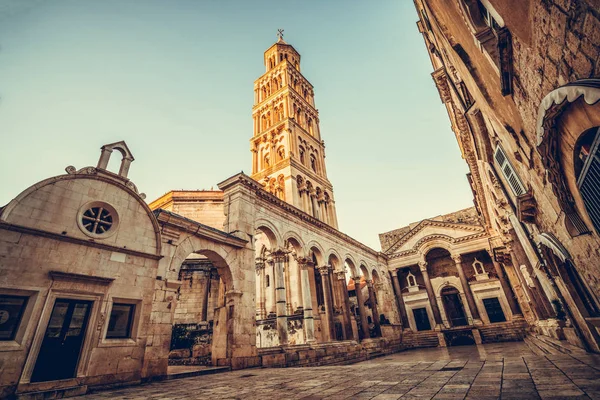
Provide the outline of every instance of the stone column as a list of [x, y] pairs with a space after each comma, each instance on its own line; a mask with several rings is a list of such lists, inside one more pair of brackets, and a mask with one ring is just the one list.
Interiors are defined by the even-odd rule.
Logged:
[[427, 262], [421, 260], [418, 264], [423, 277], [426, 289], [434, 317], [436, 325], [441, 325], [442, 321], [440, 311], [437, 302], [429, 277], [427, 269]]
[[479, 313], [474, 298], [472, 291], [462, 267], [462, 259], [460, 254], [456, 254], [451, 256], [456, 265], [459, 276], [467, 301], [473, 320], [473, 324], [481, 324]]
[[374, 322], [376, 336], [379, 337], [381, 336], [381, 329], [377, 304], [376, 294], [374, 289], [372, 280], [367, 280], [367, 284], [369, 296], [369, 300], [371, 305], [373, 324]]
[[353, 339], [352, 325], [351, 321], [350, 308], [350, 303], [347, 288], [345, 270], [336, 272], [339, 293], [341, 301], [341, 305], [343, 309], [343, 315], [344, 329], [345, 339], [349, 340]]
[[355, 285], [355, 290], [357, 298], [359, 313], [360, 320], [362, 329], [365, 336], [364, 338], [369, 338], [370, 336], [369, 332], [369, 328], [367, 320], [366, 311], [364, 307], [364, 300], [360, 286], [360, 281], [361, 277], [359, 276], [353, 278]]
[[272, 257], [267, 260], [271, 268], [271, 273], [270, 282], [272, 302], [268, 311], [268, 314], [275, 313], [276, 315], [276, 303], [277, 305], [276, 297], [277, 293], [276, 288], [277, 287], [276, 282], [276, 275], [275, 271], [276, 269], [274, 260]]
[[298, 264], [301, 270], [302, 284], [303, 315], [304, 329], [305, 331], [306, 343], [315, 343], [314, 330], [314, 322], [312, 308], [312, 300], [309, 277], [308, 270], [314, 267], [314, 263], [308, 258], [302, 257], [304, 258], [298, 258]]
[[202, 311], [201, 320], [203, 321], [207, 321], [208, 309], [210, 291], [211, 283], [211, 274], [210, 270], [208, 271], [203, 271], [204, 273], [205, 279], [205, 283], [202, 301]]
[[333, 313], [333, 304], [331, 296], [329, 272], [331, 268], [329, 265], [324, 265], [326, 266], [319, 267], [318, 270], [321, 275], [322, 279], [324, 296], [325, 302], [325, 307], [326, 317], [328, 325], [328, 340], [331, 341], [335, 340], [335, 335]]
[[260, 319], [265, 319], [267, 314], [266, 310], [265, 281], [265, 259], [258, 257], [260, 258], [256, 258], [256, 262], [255, 264], [257, 275], [259, 276], [258, 281], [259, 279], [258, 304], [258, 308], [257, 313]]
[[292, 293], [291, 286], [291, 273], [289, 259], [289, 255], [286, 255], [284, 259], [284, 272], [286, 292], [286, 315], [293, 315]]
[[286, 254], [283, 250], [279, 249], [272, 252], [271, 255], [273, 259], [275, 272], [276, 301], [277, 328], [280, 341], [280, 345], [287, 345], [288, 341], [288, 327], [286, 309], [286, 292], [284, 284], [284, 280], [283, 265]]
[[392, 278], [393, 287], [396, 294], [397, 306], [398, 306], [401, 322], [403, 329], [411, 328], [409, 324], [406, 310], [402, 294], [398, 276], [399, 270], [390, 273]]
[[495, 271], [509, 305], [511, 312], [513, 316], [520, 315], [522, 316], [522, 313], [514, 295], [508, 282], [502, 266], [494, 259], [493, 254], [490, 254]]

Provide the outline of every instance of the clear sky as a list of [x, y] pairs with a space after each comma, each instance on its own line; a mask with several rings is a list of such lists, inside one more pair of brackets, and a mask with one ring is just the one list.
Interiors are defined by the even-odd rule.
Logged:
[[472, 206], [472, 197], [466, 178], [467, 167], [461, 156], [446, 113], [430, 75], [433, 70], [416, 25], [417, 17], [412, 0], [267, 0], [160, 0], [0, 0], [0, 204], [4, 205], [23, 190], [42, 179], [64, 173], [67, 164], [79, 168], [96, 164], [101, 145], [125, 139], [136, 159], [128, 175], [150, 201], [172, 189], [209, 189], [239, 171], [252, 172], [249, 142], [252, 132], [253, 81], [264, 73], [263, 52], [276, 41], [277, 28], [285, 28], [285, 40], [302, 54], [302, 73], [315, 87], [315, 103], [319, 110], [322, 136], [326, 143], [326, 161], [329, 179], [333, 183], [340, 230], [376, 249], [380, 249], [378, 234], [419, 220]]

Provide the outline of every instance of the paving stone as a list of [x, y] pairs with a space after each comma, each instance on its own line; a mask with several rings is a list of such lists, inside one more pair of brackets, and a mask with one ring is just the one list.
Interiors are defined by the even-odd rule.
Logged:
[[[566, 355], [552, 358], [534, 354], [524, 342], [482, 345], [491, 358], [482, 360], [474, 345], [453, 348], [412, 350], [347, 366], [254, 369], [199, 376], [93, 393], [83, 396], [89, 399], [105, 399], [128, 400], [146, 399], [179, 400], [192, 398], [261, 400], [268, 399], [379, 399], [437, 399], [441, 400], [470, 399], [484, 400], [493, 399], [600, 399], [600, 357], [573, 357]], [[446, 366], [464, 368], [458, 371], [440, 371]], [[503, 353], [511, 356], [502, 358]], [[240, 376], [252, 374], [245, 378]]]

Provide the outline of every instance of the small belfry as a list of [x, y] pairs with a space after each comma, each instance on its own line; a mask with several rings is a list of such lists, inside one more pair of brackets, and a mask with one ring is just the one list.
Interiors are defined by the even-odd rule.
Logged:
[[278, 29], [278, 41], [264, 52], [265, 73], [254, 82], [254, 104], [253, 109], [254, 133], [250, 143], [253, 156], [251, 177], [262, 184], [267, 191], [307, 213], [337, 229], [338, 225], [332, 186], [327, 177], [325, 162], [325, 145], [320, 133], [318, 111], [315, 107], [313, 86], [300, 72], [300, 55], [295, 48], [283, 40], [283, 29]]

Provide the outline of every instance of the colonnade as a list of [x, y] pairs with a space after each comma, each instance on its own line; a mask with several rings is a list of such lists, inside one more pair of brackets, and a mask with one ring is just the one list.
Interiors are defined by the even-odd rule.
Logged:
[[[462, 289], [462, 293], [470, 314], [469, 325], [478, 325], [482, 324], [481, 318], [472, 289], [471, 285], [468, 280], [463, 265], [463, 255], [456, 253], [450, 255], [454, 263]], [[441, 295], [436, 295], [429, 274], [428, 263], [423, 253], [417, 264], [421, 273], [434, 321], [437, 329], [442, 329], [443, 325], [443, 319], [440, 311]], [[496, 277], [499, 282], [511, 312], [513, 316], [517, 315], [521, 315], [521, 310], [508, 282], [506, 275], [501, 264], [491, 257]], [[409, 318], [399, 279], [399, 272], [405, 268], [409, 268], [410, 264], [406, 266], [398, 268], [391, 273], [392, 283], [396, 297], [396, 301], [399, 312], [402, 325], [405, 329], [409, 327]], [[466, 314], [464, 318], [469, 318]]]
[[[322, 289], [323, 299], [322, 310], [318, 311], [321, 321], [322, 341], [328, 342], [338, 340], [335, 328], [336, 319], [340, 319], [342, 323], [341, 340], [358, 340], [352, 326], [353, 318], [347, 286], [345, 270], [336, 270], [330, 265], [317, 266], [312, 257], [299, 256], [289, 250], [281, 249], [274, 249], [269, 254], [257, 257], [255, 261], [258, 285], [256, 317], [260, 320], [275, 318], [277, 332], [279, 339], [279, 345], [289, 345], [288, 318], [293, 314], [289, 275], [293, 272], [289, 267], [289, 257], [294, 257], [300, 272], [297, 288], [301, 301], [303, 325], [305, 341], [309, 344], [318, 341], [315, 332], [315, 314], [313, 309], [314, 299], [317, 294], [312, 292], [316, 289]], [[369, 302], [372, 310], [372, 317], [377, 336], [381, 336], [381, 331], [375, 290], [371, 280], [367, 280], [368, 294], [366, 299], [360, 288], [361, 275], [352, 277], [355, 283], [359, 315], [357, 323], [360, 324], [365, 337], [369, 337], [368, 310], [364, 303]], [[322, 285], [318, 288], [311, 284], [311, 270], [313, 274], [319, 274]], [[267, 290], [271, 290], [270, 296], [275, 302], [267, 310]], [[275, 277], [267, 287], [266, 276]]]

